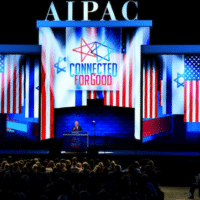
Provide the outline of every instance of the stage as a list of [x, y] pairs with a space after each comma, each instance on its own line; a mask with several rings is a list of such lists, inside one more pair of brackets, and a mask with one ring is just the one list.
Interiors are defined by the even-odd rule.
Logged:
[[[163, 173], [161, 183], [170, 185], [177, 184], [187, 185], [192, 183], [192, 177], [198, 174], [200, 163], [200, 112], [199, 73], [195, 74], [200, 64], [200, 45], [150, 45], [150, 30], [152, 26], [152, 20], [140, 20], [112, 22], [76, 21], [72, 24], [68, 21], [36, 21], [39, 34], [39, 45], [0, 45], [1, 58], [3, 63], [1, 76], [2, 84], [0, 95], [1, 99], [0, 130], [0, 156], [3, 158], [8, 156], [28, 158], [62, 158], [71, 159], [72, 156], [116, 160], [120, 160], [126, 169], [136, 159], [143, 165], [151, 158]], [[87, 136], [87, 143], [80, 138], [72, 137], [70, 142], [66, 145], [63, 138], [66, 133], [73, 136], [72, 129], [76, 121]], [[189, 77], [189, 71], [193, 71], [193, 77]], [[66, 151], [65, 146], [72, 148]], [[80, 151], [82, 144], [85, 149]]]
[[[123, 149], [98, 149], [98, 155], [102, 157], [103, 156], [110, 156], [111, 158], [114, 156], [120, 156], [118, 157], [125, 156], [131, 156], [144, 158], [145, 157], [157, 157], [161, 156], [170, 157], [180, 157], [184, 158], [184, 159], [188, 157], [193, 158], [199, 158], [200, 154], [200, 151], [190, 151], [166, 150], [167, 151], [161, 150], [151, 150]], [[0, 155], [28, 155], [26, 156], [33, 155], [38, 155], [45, 156], [50, 155], [50, 151], [52, 150], [46, 149], [29, 149], [21, 148], [17, 147], [19, 148], [2, 149], [1, 147], [0, 151]], [[53, 148], [56, 150], [56, 154], [58, 157], [71, 155], [69, 156], [77, 155], [84, 156], [88, 156], [88, 151], [82, 152], [72, 152], [61, 150], [63, 149], [59, 150], [57, 148]]]

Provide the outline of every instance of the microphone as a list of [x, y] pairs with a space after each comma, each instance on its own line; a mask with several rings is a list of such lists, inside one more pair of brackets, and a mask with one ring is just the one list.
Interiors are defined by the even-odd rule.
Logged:
[[92, 123], [93, 124], [95, 125], [96, 122], [93, 120]]

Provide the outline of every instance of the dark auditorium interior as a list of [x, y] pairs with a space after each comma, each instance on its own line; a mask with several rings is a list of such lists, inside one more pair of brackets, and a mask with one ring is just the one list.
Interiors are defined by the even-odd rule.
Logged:
[[[69, 1], [61, 0], [8, 1], [4, 0], [0, 4], [0, 23], [1, 27], [0, 36], [0, 200], [158, 200], [173, 200], [200, 199], [200, 66], [199, 7], [197, 3], [188, 1], [132, 0], [98, 0], [94, 1], [80, 0]], [[84, 131], [77, 132], [71, 131], [77, 120]], [[111, 85], [102, 84], [103, 79], [109, 75], [114, 80]], [[71, 75], [68, 68], [73, 68], [73, 77], [69, 79]], [[92, 84], [92, 76], [96, 77], [94, 88]], [[73, 83], [74, 78], [80, 81], [77, 85]], [[189, 74], [194, 75], [188, 81]], [[186, 88], [187, 83], [191, 85]]]

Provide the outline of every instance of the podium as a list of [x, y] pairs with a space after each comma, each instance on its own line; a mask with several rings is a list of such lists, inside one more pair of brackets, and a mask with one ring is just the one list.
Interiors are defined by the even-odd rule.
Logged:
[[82, 131], [73, 131], [71, 132], [65, 132], [63, 135], [64, 139], [63, 140], [63, 149], [64, 151], [73, 152], [86, 152], [89, 144], [89, 139], [88, 132]]

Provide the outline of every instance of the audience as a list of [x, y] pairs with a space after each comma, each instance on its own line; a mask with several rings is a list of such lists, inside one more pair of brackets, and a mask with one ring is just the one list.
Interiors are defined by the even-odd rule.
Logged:
[[82, 169], [78, 172], [81, 174], [88, 174], [89, 175], [90, 174], [90, 170], [89, 169], [88, 170], [89, 166], [87, 162], [83, 162], [83, 169]]
[[83, 157], [83, 159], [79, 159], [75, 156], [70, 159], [58, 158], [52, 160], [48, 159], [35, 158], [33, 159], [25, 159], [21, 158], [16, 160], [9, 156], [7, 159], [3, 158], [0, 163], [0, 199], [3, 200], [7, 199], [20, 200], [99, 200], [141, 200], [145, 199], [149, 200], [153, 199], [158, 200], [164, 199], [164, 196], [159, 187], [157, 176], [157, 170], [152, 159], [146, 162], [145, 166], [140, 166], [139, 161], [132, 161], [128, 167], [123, 169], [123, 164], [115, 160], [100, 160], [99, 158], [93, 159], [88, 159], [87, 157]]

